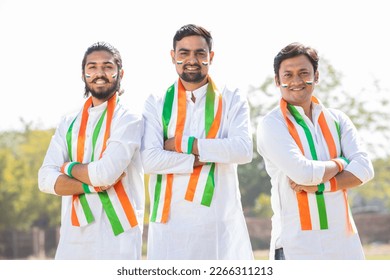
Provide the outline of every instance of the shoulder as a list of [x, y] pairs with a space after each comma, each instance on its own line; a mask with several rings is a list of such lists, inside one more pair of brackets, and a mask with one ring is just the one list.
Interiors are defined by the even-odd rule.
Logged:
[[284, 119], [279, 106], [277, 106], [263, 116], [260, 116], [258, 122], [258, 127], [259, 129], [264, 128], [268, 129], [279, 125], [286, 126]]
[[142, 124], [143, 120], [141, 111], [139, 109], [131, 108], [130, 108], [119, 103], [117, 106], [115, 115], [117, 116], [115, 117], [117, 122], [126, 125], [138, 125]]
[[342, 111], [338, 109], [332, 108], [328, 108], [328, 112], [339, 122], [347, 121], [349, 122], [351, 121], [347, 114]]
[[249, 106], [246, 94], [242, 93], [242, 92], [239, 88], [235, 87], [230, 87], [226, 85], [222, 87], [218, 87], [222, 95], [223, 102], [227, 109], [228, 108], [232, 108], [230, 109], [237, 108], [237, 109], [243, 107], [249, 109]]
[[64, 115], [62, 115], [61, 119], [60, 117], [60, 121], [57, 127], [57, 130], [67, 130], [79, 114], [80, 113], [79, 109], [78, 111], [74, 110], [76, 111], [73, 111]]
[[150, 94], [147, 98], [146, 97], [145, 104], [153, 105], [157, 105], [162, 104], [165, 98], [165, 92], [162, 94]]

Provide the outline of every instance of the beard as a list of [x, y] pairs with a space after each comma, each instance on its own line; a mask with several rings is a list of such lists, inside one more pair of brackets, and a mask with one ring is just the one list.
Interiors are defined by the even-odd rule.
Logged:
[[186, 82], [191, 83], [198, 83], [204, 80], [206, 76], [207, 75], [203, 75], [201, 71], [200, 72], [201, 66], [199, 65], [194, 65], [192, 66], [197, 66], [199, 67], [199, 71], [195, 73], [187, 73], [184, 71], [180, 74], [179, 75], [180, 78]]
[[[105, 89], [98, 90], [96, 91], [93, 89], [89, 87], [87, 83], [85, 83], [86, 92], [90, 92], [92, 96], [100, 100], [106, 100], [114, 93], [119, 90], [120, 86], [120, 81], [118, 77], [115, 82], [112, 86], [105, 90]], [[107, 79], [106, 82], [109, 82]]]

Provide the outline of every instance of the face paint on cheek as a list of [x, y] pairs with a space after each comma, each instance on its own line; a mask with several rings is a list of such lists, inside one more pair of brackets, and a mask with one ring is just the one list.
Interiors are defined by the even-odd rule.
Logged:
[[115, 79], [116, 78], [118, 73], [116, 73], [112, 75], [112, 78]]
[[176, 64], [180, 65], [183, 64], [183, 61], [176, 61]]
[[90, 75], [86, 73], [85, 72], [85, 77], [88, 78], [92, 77], [90, 76], [92, 75]]
[[210, 63], [208, 61], [202, 61], [202, 65], [206, 66]]
[[313, 81], [306, 81], [305, 83], [308, 85], [312, 85], [313, 83]]
[[288, 84], [283, 84], [282, 82], [281, 87], [283, 88], [287, 88], [288, 86]]

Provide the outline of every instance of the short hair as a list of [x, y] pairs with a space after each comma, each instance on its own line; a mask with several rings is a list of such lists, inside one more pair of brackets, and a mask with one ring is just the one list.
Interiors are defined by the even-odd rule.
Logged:
[[192, 24], [188, 24], [183, 26], [182, 26], [176, 33], [173, 39], [173, 49], [176, 50], [176, 43], [181, 40], [185, 37], [192, 36], [200, 36], [204, 38], [205, 39], [208, 46], [210, 52], [212, 49], [212, 43], [213, 39], [212, 38], [211, 33], [204, 28], [200, 26]]
[[279, 77], [279, 71], [281, 63], [285, 60], [291, 58], [301, 55], [305, 55], [309, 60], [313, 66], [314, 72], [316, 72], [318, 68], [319, 57], [317, 51], [313, 48], [302, 44], [297, 42], [295, 42], [290, 44], [285, 47], [275, 56], [274, 61], [274, 71], [276, 76]]
[[[122, 67], [122, 60], [120, 52], [117, 49], [107, 42], [100, 41], [91, 45], [86, 51], [83, 58], [82, 63], [82, 73], [84, 76], [85, 72], [85, 68], [87, 57], [90, 54], [96, 51], [104, 51], [108, 52], [113, 56], [115, 64], [117, 65], [118, 69], [118, 74]], [[88, 97], [89, 93], [86, 86], [84, 96]], [[120, 88], [119, 92], [121, 95], [124, 91], [125, 90], [121, 89]]]

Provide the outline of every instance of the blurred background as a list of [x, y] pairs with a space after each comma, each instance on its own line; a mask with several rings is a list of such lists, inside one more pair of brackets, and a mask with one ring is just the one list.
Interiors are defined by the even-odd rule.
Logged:
[[[289, 43], [297, 41], [313, 46], [320, 54], [320, 82], [314, 93], [325, 105], [343, 110], [354, 122], [374, 163], [375, 178], [365, 185], [349, 191], [349, 201], [368, 259], [390, 259], [390, 99], [388, 81], [390, 58], [387, 54], [390, 46], [385, 35], [390, 22], [382, 0], [354, 1], [353, 8], [340, 1], [275, 0], [270, 3], [246, 0], [221, 2], [200, 0], [195, 3], [187, 3], [178, 0], [156, 1], [89, 0], [81, 1], [15, 0], [0, 0], [0, 52], [2, 56], [1, 76], [0, 146], [0, 259], [53, 259], [59, 236], [60, 216], [60, 198], [39, 192], [37, 184], [37, 174], [56, 126], [62, 115], [79, 110], [83, 103], [83, 85], [81, 79], [81, 60], [86, 49], [94, 42], [104, 40], [116, 46], [122, 54], [125, 75], [122, 83], [126, 91], [121, 103], [140, 113], [146, 97], [152, 93], [162, 94], [176, 78], [176, 73], [171, 63], [169, 53], [175, 31], [184, 24], [193, 23], [205, 26], [213, 34], [215, 57], [210, 72], [217, 84], [239, 87], [250, 103], [254, 144], [256, 140], [255, 132], [258, 119], [276, 105], [281, 95], [273, 82], [273, 59], [279, 50]], [[270, 183], [255, 145], [253, 162], [239, 166], [239, 177], [243, 206], [256, 258], [267, 259], [271, 226]], [[147, 196], [144, 236], [144, 252], [146, 252], [149, 198]]]

